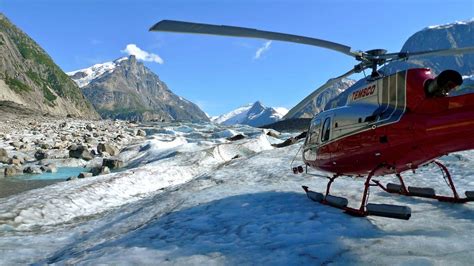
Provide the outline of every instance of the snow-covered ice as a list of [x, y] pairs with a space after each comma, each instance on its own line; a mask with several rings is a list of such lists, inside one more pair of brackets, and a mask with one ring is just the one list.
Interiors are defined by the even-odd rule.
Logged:
[[[64, 182], [5, 198], [0, 200], [0, 264], [6, 265], [31, 263], [84, 264], [144, 264], [148, 265], [189, 264], [221, 265], [226, 264], [328, 264], [465, 265], [474, 262], [474, 204], [453, 205], [432, 200], [391, 195], [376, 189], [371, 189], [370, 202], [406, 205], [412, 209], [412, 218], [407, 221], [379, 217], [357, 218], [349, 216], [334, 208], [317, 204], [307, 199], [300, 185], [306, 185], [316, 191], [324, 191], [327, 180], [306, 175], [292, 175], [290, 163], [302, 143], [277, 149], [269, 145], [277, 140], [264, 134], [263, 130], [242, 126], [226, 127], [208, 124], [166, 124], [147, 128], [151, 136], [143, 143], [128, 149], [119, 156], [130, 162], [127, 171], [69, 182]], [[441, 159], [450, 169], [459, 191], [474, 190], [474, 152], [469, 151], [446, 156]], [[410, 185], [434, 187], [439, 194], [448, 194], [448, 189], [438, 169], [429, 165], [415, 173], [406, 174], [406, 180]], [[334, 183], [333, 194], [348, 197], [351, 206], [358, 206], [364, 179], [341, 178]], [[234, 142], [225, 140], [226, 134], [219, 133], [231, 131], [248, 137]], [[378, 178], [385, 182], [393, 182], [395, 177]], [[296, 163], [302, 163], [299, 156]]]

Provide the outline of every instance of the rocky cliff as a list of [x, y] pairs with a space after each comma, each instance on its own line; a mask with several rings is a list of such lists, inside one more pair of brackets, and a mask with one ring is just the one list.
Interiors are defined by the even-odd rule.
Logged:
[[42, 48], [33, 40], [9, 21], [3, 14], [0, 14], [0, 101], [13, 103], [22, 106], [26, 109], [39, 111], [38, 114], [48, 114], [62, 116], [70, 115], [70, 116], [94, 119], [100, 118], [92, 106], [82, 93], [79, 87], [59, 68]]
[[207, 115], [195, 104], [179, 96], [175, 95], [159, 77], [133, 56], [129, 56], [112, 61], [101, 64], [97, 64], [89, 68], [75, 71], [68, 73], [75, 82], [82, 88], [83, 92], [103, 118], [115, 118], [128, 120], [149, 121], [209, 121]]

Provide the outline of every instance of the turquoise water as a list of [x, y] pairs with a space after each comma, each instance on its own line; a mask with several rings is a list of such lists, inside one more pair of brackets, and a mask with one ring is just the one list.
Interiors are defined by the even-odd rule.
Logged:
[[59, 182], [65, 181], [68, 177], [73, 176], [77, 176], [81, 172], [87, 172], [89, 169], [81, 167], [59, 167], [58, 172], [54, 173], [47, 173], [32, 175], [34, 174], [27, 174], [4, 178], [0, 178], [0, 198], [2, 198], [21, 193], [30, 190], [43, 187]]
[[9, 178], [11, 179], [28, 180], [65, 180], [69, 177], [73, 176], [77, 176], [82, 172], [87, 172], [90, 170], [89, 169], [81, 167], [58, 167], [58, 171], [55, 173], [49, 173], [45, 172], [41, 174], [25, 174]]

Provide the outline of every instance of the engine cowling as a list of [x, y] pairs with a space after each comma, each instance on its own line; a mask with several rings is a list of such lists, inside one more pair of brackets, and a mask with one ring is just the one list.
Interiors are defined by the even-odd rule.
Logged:
[[427, 97], [442, 97], [447, 95], [450, 91], [463, 83], [463, 79], [459, 72], [452, 70], [446, 70], [442, 72], [434, 79], [429, 79], [425, 82], [424, 87]]

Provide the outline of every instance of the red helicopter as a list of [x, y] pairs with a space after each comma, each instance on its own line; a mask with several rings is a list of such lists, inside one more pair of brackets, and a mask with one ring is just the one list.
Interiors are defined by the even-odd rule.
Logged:
[[[290, 117], [336, 82], [348, 76], [368, 69], [372, 70], [371, 75], [359, 81], [327, 104], [325, 110], [315, 115], [311, 121], [303, 147], [303, 157], [307, 173], [308, 166], [331, 173], [325, 193], [317, 193], [303, 186], [308, 197], [315, 201], [342, 209], [347, 213], [356, 216], [374, 215], [409, 220], [412, 210], [406, 206], [367, 203], [370, 186], [377, 186], [389, 193], [430, 198], [453, 203], [463, 203], [474, 200], [474, 191], [467, 191], [464, 197], [460, 197], [448, 170], [444, 165], [434, 159], [453, 152], [474, 149], [474, 93], [455, 96], [449, 96], [449, 92], [462, 84], [462, 76], [456, 71], [446, 70], [436, 76], [427, 68], [410, 69], [387, 75], [378, 71], [378, 67], [390, 62], [425, 56], [446, 56], [474, 52], [474, 47], [456, 48], [408, 53], [407, 52], [389, 53], [385, 50], [354, 51], [348, 46], [319, 39], [247, 28], [164, 20], [151, 27], [149, 31], [160, 31], [244, 37], [283, 41], [323, 47], [348, 55], [360, 62], [345, 74], [330, 80], [289, 111], [286, 117]], [[452, 196], [437, 196], [433, 188], [411, 187], [406, 185], [401, 175], [402, 172], [416, 169], [432, 162], [440, 168], [452, 192]], [[340, 176], [366, 177], [360, 208], [350, 208], [346, 198], [330, 195], [331, 184]], [[401, 183], [384, 185], [372, 177], [395, 174]], [[292, 169], [296, 173], [304, 172], [303, 165]]]

